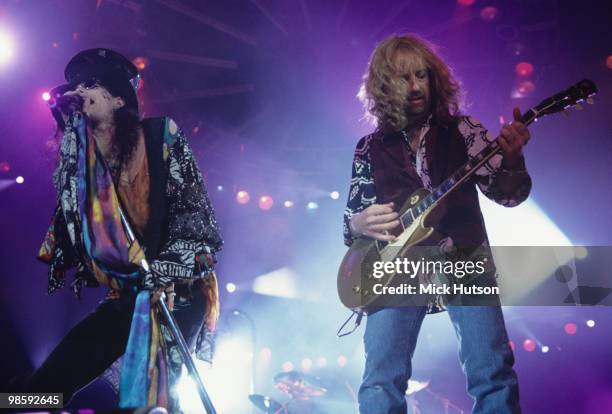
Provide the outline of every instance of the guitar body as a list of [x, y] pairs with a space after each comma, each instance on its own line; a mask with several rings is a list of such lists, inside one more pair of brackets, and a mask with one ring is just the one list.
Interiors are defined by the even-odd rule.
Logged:
[[[430, 245], [436, 237], [433, 228], [428, 226], [427, 219], [432, 210], [424, 212], [397, 236], [396, 240], [383, 246], [374, 239], [362, 237], [355, 240], [345, 255], [340, 266], [337, 279], [337, 286], [340, 300], [346, 307], [356, 310], [362, 310], [376, 305], [377, 296], [372, 292], [371, 285], [375, 282], [387, 286], [391, 285], [394, 281], [393, 275], [387, 273], [388, 277], [381, 279], [373, 278], [374, 263], [381, 261], [392, 261], [397, 258], [409, 255], [409, 250], [412, 246], [423, 245]], [[425, 197], [429, 195], [429, 191], [425, 189], [418, 189], [405, 202], [399, 212], [401, 216]]]

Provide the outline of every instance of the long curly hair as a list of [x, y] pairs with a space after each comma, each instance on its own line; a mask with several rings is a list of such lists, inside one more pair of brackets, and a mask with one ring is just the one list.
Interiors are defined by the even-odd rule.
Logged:
[[379, 43], [372, 54], [366, 71], [363, 77], [363, 82], [357, 95], [363, 104], [365, 111], [365, 118], [371, 121], [381, 131], [398, 131], [406, 127], [408, 122], [406, 83], [402, 76], [402, 68], [398, 66], [397, 57], [401, 53], [422, 61], [428, 72], [431, 98], [430, 111], [435, 121], [440, 122], [449, 121], [459, 113], [460, 107], [460, 85], [449, 66], [437, 55], [435, 46], [414, 34], [392, 35]]

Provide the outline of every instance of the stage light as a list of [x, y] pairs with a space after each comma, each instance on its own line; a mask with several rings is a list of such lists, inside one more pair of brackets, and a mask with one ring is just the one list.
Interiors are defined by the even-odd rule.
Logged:
[[574, 248], [575, 253], [575, 257], [578, 259], [582, 259], [586, 258], [588, 254], [588, 250], [583, 246], [578, 246]]
[[548, 353], [550, 349], [549, 348], [548, 346], [543, 345], [541, 348], [541, 352], [544, 353]]
[[136, 67], [139, 71], [141, 71], [145, 69], [147, 67], [148, 61], [145, 57], [137, 57], [133, 59], [132, 62]]
[[42, 97], [42, 99], [46, 102], [48, 102], [51, 98], [51, 96], [49, 92], [43, 92]]
[[612, 55], [609, 55], [606, 60], [606, 66], [610, 69], [612, 69]]
[[271, 348], [267, 347], [264, 347], [260, 350], [259, 355], [260, 359], [268, 361], [270, 360], [272, 355], [272, 351]]
[[309, 358], [304, 358], [301, 362], [301, 366], [304, 371], [308, 371], [312, 368], [313, 364], [312, 360]]
[[462, 6], [472, 6], [475, 2], [477, 0], [458, 0], [458, 4]]
[[518, 97], [524, 97], [531, 94], [535, 89], [535, 85], [533, 82], [529, 81], [522, 81], [518, 86], [517, 91], [518, 95], [521, 95]]
[[346, 366], [347, 362], [348, 362], [347, 358], [343, 355], [341, 355], [337, 358], [337, 362], [338, 366], [342, 367]]
[[235, 292], [237, 287], [236, 286], [234, 283], [230, 282], [226, 284], [226, 290], [230, 293], [231, 293]]
[[564, 327], [564, 331], [569, 335], [574, 335], [577, 331], [577, 325], [574, 323], [566, 323]]
[[282, 368], [283, 372], [289, 372], [293, 370], [294, 368], [293, 362], [287, 361], [282, 364]]
[[291, 269], [287, 267], [283, 267], [266, 274], [256, 277], [253, 282], [252, 287], [253, 292], [263, 295], [290, 298], [296, 298], [298, 294], [296, 283], [297, 277], [296, 273]]
[[8, 162], [4, 161], [2, 162], [0, 162], [0, 172], [5, 173], [10, 171], [10, 165]]
[[13, 54], [13, 43], [10, 37], [5, 33], [0, 32], [0, 65], [6, 63], [12, 58]]
[[[220, 334], [217, 340], [216, 350], [212, 365], [194, 358], [197, 367], [203, 382], [218, 412], [223, 413], [241, 413], [250, 412], [249, 401], [245, 398], [236, 398], [236, 395], [247, 395], [252, 392], [251, 385], [251, 375], [253, 368], [253, 350], [248, 339], [236, 336]], [[200, 399], [194, 387], [187, 393], [179, 393], [180, 403], [186, 414], [204, 412]], [[182, 375], [187, 378], [187, 382], [191, 382], [191, 378], [187, 374], [185, 368]], [[238, 371], [243, 374], [237, 376]]]
[[480, 12], [480, 16], [483, 21], [487, 22], [491, 22], [495, 20], [499, 17], [500, 14], [499, 9], [493, 6], [488, 6], [483, 8]]
[[267, 210], [271, 209], [273, 205], [273, 201], [272, 197], [267, 195], [264, 195], [259, 198], [258, 206], [263, 210]]
[[327, 364], [327, 359], [324, 357], [319, 357], [316, 363], [318, 367], [325, 367]]
[[15, 182], [18, 184], [23, 184], [24, 182], [24, 177], [20, 176], [18, 176], [17, 178], [16, 176]]
[[528, 352], [533, 352], [536, 348], [536, 342], [531, 339], [525, 339], [525, 341], [523, 343], [523, 348]]
[[223, 191], [224, 187], [222, 185], [218, 185], [217, 188], [218, 191]]
[[236, 199], [239, 204], [245, 204], [249, 202], [250, 198], [250, 197], [247, 191], [241, 190], [242, 191], [238, 191], [236, 195]]
[[310, 210], [314, 210], [318, 209], [319, 205], [315, 202], [312, 201], [307, 204], [307, 209]]
[[294, 205], [293, 201], [287, 200], [284, 203], [284, 207], [289, 208], [293, 207]]
[[534, 70], [534, 68], [532, 64], [528, 62], [520, 62], [515, 66], [515, 70], [518, 75], [523, 77], [527, 77], [532, 75]]
[[332, 191], [330, 194], [331, 199], [335, 200], [339, 199], [340, 194], [339, 193], [338, 191]]
[[587, 326], [592, 328], [593, 327], [595, 326], [595, 321], [593, 320], [587, 320], [586, 323]]

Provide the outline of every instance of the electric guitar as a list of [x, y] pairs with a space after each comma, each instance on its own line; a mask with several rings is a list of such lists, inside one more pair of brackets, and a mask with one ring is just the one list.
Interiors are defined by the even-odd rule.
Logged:
[[[387, 287], [397, 284], [397, 276], [393, 271], [385, 273], [385, 279], [374, 277], [375, 262], [391, 262], [410, 255], [411, 248], [424, 243], [434, 233], [434, 229], [426, 225], [427, 217], [440, 203], [444, 198], [470, 178], [476, 171], [501, 150], [496, 138], [474, 158], [463, 165], [431, 192], [425, 189], [416, 190], [405, 202], [399, 212], [402, 231], [393, 242], [378, 241], [364, 236], [355, 240], [345, 255], [338, 271], [337, 284], [340, 301], [347, 307], [354, 310], [365, 310], [374, 305], [379, 297], [375, 292], [374, 285]], [[521, 122], [528, 125], [544, 116], [561, 112], [582, 102], [592, 103], [591, 97], [598, 91], [594, 82], [585, 79], [563, 91], [544, 100], [521, 116]]]

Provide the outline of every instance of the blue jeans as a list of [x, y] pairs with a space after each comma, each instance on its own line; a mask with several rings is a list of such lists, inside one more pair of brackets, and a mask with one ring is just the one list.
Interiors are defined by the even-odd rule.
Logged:
[[[517, 376], [513, 368], [514, 358], [507, 335], [501, 308], [496, 306], [448, 306], [448, 312], [459, 340], [459, 358], [467, 378], [467, 390], [474, 400], [473, 413], [492, 413], [496, 414], [513, 413], [520, 413]], [[407, 410], [405, 395], [408, 380], [412, 373], [411, 361], [415, 348], [419, 331], [426, 312], [425, 307], [396, 307], [379, 310], [368, 315], [364, 338], [366, 361], [362, 384], [359, 391], [359, 405], [361, 414], [405, 414]]]

